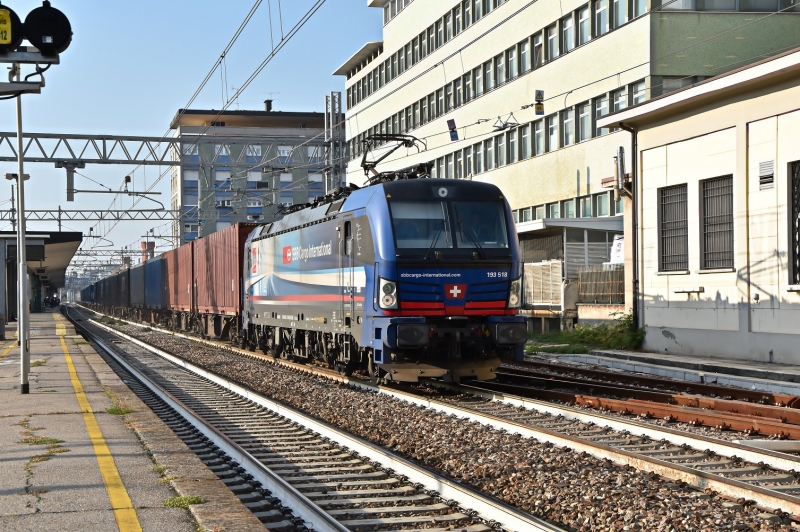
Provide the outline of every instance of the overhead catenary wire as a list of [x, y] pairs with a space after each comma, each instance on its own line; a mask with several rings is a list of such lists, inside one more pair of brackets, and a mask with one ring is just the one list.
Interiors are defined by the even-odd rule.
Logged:
[[[210, 129], [211, 125], [231, 104], [255, 79], [272, 60], [283, 48], [300, 30], [322, 6], [326, 0], [316, 0], [312, 6], [280, 41], [236, 92], [232, 98], [220, 109], [205, 128], [197, 135], [197, 139], [190, 146], [195, 146], [199, 142], [201, 137]], [[170, 170], [168, 168], [155, 180], [147, 190], [147, 192], [152, 190]], [[142, 198], [140, 197], [133, 203], [132, 207], [136, 206]], [[118, 221], [112, 225], [109, 231], [116, 227]], [[251, 12], [252, 13], [260, 2], [258, 2]], [[196, 95], [190, 100], [190, 104], [196, 97]], [[239, 31], [235, 37], [238, 38]], [[198, 89], [196, 94], [200, 94]], [[228, 47], [224, 53], [227, 53]], [[242, 25], [239, 29], [243, 29]], [[213, 69], [211, 73], [213, 76]]]

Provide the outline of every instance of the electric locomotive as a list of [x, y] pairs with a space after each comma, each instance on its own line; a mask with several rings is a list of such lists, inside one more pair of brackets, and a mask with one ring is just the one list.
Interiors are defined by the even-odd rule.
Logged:
[[415, 382], [422, 378], [441, 378], [455, 382], [466, 378], [491, 379], [502, 358], [521, 358], [528, 331], [525, 318], [518, 315], [522, 297], [522, 263], [511, 209], [499, 189], [491, 184], [462, 180], [420, 178], [383, 181], [351, 192], [345, 198], [296, 211], [275, 222], [254, 229], [245, 245], [243, 280], [242, 344], [263, 349], [272, 356], [322, 362], [348, 374], [357, 369], [367, 370], [374, 379]]

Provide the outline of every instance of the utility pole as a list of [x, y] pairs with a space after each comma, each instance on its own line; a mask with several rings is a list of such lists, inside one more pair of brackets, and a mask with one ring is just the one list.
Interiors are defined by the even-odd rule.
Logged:
[[[18, 332], [18, 341], [20, 348], [20, 362], [21, 374], [20, 381], [22, 394], [29, 394], [29, 388], [28, 376], [30, 371], [29, 317], [29, 302], [28, 297], [29, 283], [27, 279], [25, 207], [24, 198], [24, 185], [25, 177], [24, 170], [21, 93], [16, 99], [18, 169], [17, 178], [17, 208], [19, 229], [17, 233], [18, 243], [17, 248], [19, 299]], [[16, 81], [20, 83], [20, 63], [14, 63], [12, 68], [15, 74]]]
[[15, 204], [15, 199], [14, 186], [12, 183], [11, 188], [11, 219], [10, 219], [12, 226], [12, 231], [16, 232], [16, 220], [15, 215], [16, 211]]

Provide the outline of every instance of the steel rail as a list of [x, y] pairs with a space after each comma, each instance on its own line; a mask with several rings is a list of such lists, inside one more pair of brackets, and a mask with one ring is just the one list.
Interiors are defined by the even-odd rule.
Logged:
[[[169, 333], [180, 337], [239, 354], [335, 379], [348, 384], [380, 393], [443, 413], [467, 418], [498, 429], [519, 433], [524, 436], [566, 447], [578, 452], [584, 452], [601, 459], [608, 459], [616, 463], [625, 464], [669, 478], [685, 482], [700, 489], [711, 489], [733, 499], [753, 500], [762, 507], [781, 510], [800, 516], [800, 498], [763, 487], [638, 453], [583, 439], [541, 427], [519, 423], [510, 419], [480, 412], [416, 394], [383, 386], [378, 387], [324, 370], [272, 358], [180, 333]], [[800, 457], [764, 449], [758, 449], [744, 445], [668, 428], [614, 418], [579, 409], [473, 387], [430, 381], [431, 386], [460, 393], [467, 393], [496, 402], [591, 424], [605, 425], [616, 431], [641, 434], [655, 441], [667, 440], [674, 445], [703, 449], [720, 456], [739, 458], [755, 464], [763, 464], [784, 471], [800, 470]], [[156, 349], [139, 340], [132, 339], [146, 349]], [[142, 323], [126, 322], [134, 326], [143, 327]], [[118, 335], [131, 338], [123, 333], [113, 331]]]
[[[405, 459], [379, 446], [344, 431], [276, 401], [269, 399], [212, 372], [199, 367], [119, 331], [94, 321], [93, 325], [139, 346], [162, 358], [283, 417], [299, 424], [355, 451], [360, 455], [376, 461], [428, 489], [438, 492], [444, 498], [456, 500], [461, 504], [478, 512], [481, 517], [501, 524], [505, 530], [522, 531], [563, 532], [562, 528], [525, 513], [494, 497], [465, 486]], [[294, 509], [293, 499], [279, 494], [284, 503]], [[245, 451], [237, 451], [232, 457], [244, 452], [244, 459], [249, 457]], [[259, 480], [273, 492], [269, 483]], [[206, 428], [216, 434], [216, 429]]]
[[[121, 366], [188, 421], [206, 437], [232, 458], [247, 468], [256, 479], [285, 504], [290, 507], [297, 516], [303, 519], [310, 529], [328, 532], [348, 532], [346, 528], [279, 476], [266, 467], [257, 459], [232, 440], [189, 406], [156, 383], [145, 374], [119, 356], [100, 339], [86, 328], [77, 324], [67, 315], [70, 320], [90, 337], [92, 341]], [[93, 324], [113, 334], [117, 334], [113, 330], [97, 323]], [[183, 363], [176, 364], [185, 368]], [[173, 362], [178, 359], [171, 357]]]

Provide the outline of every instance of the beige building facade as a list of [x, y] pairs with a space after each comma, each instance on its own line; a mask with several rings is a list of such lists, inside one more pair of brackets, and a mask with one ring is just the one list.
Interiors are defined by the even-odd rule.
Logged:
[[[502, 189], [515, 213], [525, 262], [561, 261], [563, 283], [577, 282], [580, 267], [599, 267], [608, 260], [616, 231], [590, 221], [623, 215], [623, 207], [608, 186], [614, 174], [613, 155], [625, 145], [626, 168], [630, 168], [629, 133], [597, 126], [602, 117], [798, 45], [800, 15], [785, 0], [680, 0], [667, 2], [639, 0], [368, 0], [367, 5], [384, 11], [383, 41], [367, 43], [333, 74], [346, 77], [347, 182], [362, 184], [366, 177], [361, 167], [365, 139], [377, 134], [408, 134], [420, 140], [415, 148], [401, 148], [379, 164], [377, 171], [393, 171], [428, 162], [435, 177], [462, 178], [491, 182]], [[565, 291], [559, 301], [538, 302], [543, 316], [565, 317]], [[374, 161], [397, 143], [389, 142], [368, 154]], [[533, 291], [552, 293], [562, 282], [553, 278], [551, 288]], [[537, 109], [537, 91], [541, 91], [543, 109]], [[449, 125], [455, 125], [456, 138], [450, 136]], [[572, 257], [569, 250], [585, 250]], [[602, 246], [602, 252], [587, 251]]]
[[739, 358], [769, 362], [799, 363], [800, 355], [800, 221], [800, 102], [800, 48], [606, 117], [600, 124], [611, 126], [624, 125], [634, 130], [637, 144], [636, 202], [626, 201], [626, 242], [637, 238], [636, 258], [632, 247], [626, 249], [626, 271], [630, 299], [638, 292], [639, 323], [648, 327], [644, 348], [663, 352]]

